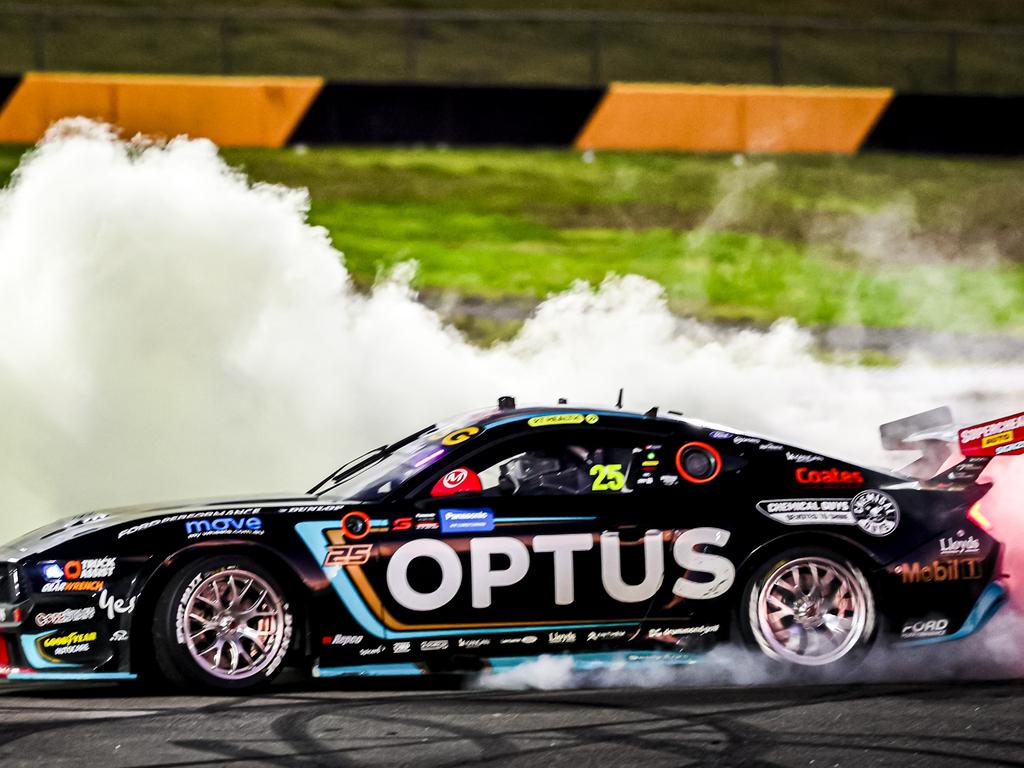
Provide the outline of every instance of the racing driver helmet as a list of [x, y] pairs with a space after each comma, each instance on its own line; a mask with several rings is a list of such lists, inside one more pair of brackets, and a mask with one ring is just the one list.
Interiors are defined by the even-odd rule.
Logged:
[[589, 486], [584, 452], [582, 457], [571, 448], [560, 451], [539, 451], [520, 454], [510, 459], [500, 467], [499, 486], [503, 492], [519, 495], [553, 494], [558, 495], [576, 495]]

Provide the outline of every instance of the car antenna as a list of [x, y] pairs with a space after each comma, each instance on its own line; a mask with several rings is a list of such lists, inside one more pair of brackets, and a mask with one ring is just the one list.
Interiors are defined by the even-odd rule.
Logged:
[[498, 408], [501, 410], [511, 410], [516, 408], [515, 398], [512, 396], [500, 396], [498, 399]]
[[656, 418], [658, 415], [658, 406], [654, 406], [644, 413], [644, 417]]
[[620, 387], [618, 394], [618, 398], [616, 404], [616, 408], [621, 410], [623, 406], [623, 399], [624, 389]]

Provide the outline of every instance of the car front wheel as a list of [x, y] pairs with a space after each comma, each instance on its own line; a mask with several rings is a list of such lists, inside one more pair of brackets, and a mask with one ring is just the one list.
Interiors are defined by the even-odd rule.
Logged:
[[173, 577], [160, 596], [154, 613], [153, 634], [155, 656], [159, 670], [171, 682], [180, 686], [235, 691], [249, 690], [268, 683], [280, 670], [291, 643], [293, 617], [284, 593], [269, 571], [251, 559], [242, 557], [211, 557], [187, 565]]
[[793, 665], [818, 667], [859, 658], [870, 646], [876, 630], [875, 603], [870, 585], [861, 570], [846, 558], [837, 553], [821, 550], [816, 552], [790, 551], [770, 560], [755, 572], [744, 593], [744, 603], [740, 610], [742, 625], [749, 640], [767, 656], [776, 661]]

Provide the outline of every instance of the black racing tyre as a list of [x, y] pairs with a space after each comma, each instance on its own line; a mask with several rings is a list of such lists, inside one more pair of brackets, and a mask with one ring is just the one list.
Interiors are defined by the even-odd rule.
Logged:
[[862, 659], [873, 643], [877, 628], [875, 600], [870, 584], [856, 564], [837, 552], [820, 548], [791, 549], [771, 558], [755, 571], [745, 587], [738, 610], [739, 625], [747, 643], [776, 662], [795, 667], [845, 666]]
[[280, 672], [292, 641], [293, 615], [285, 594], [269, 570], [250, 558], [239, 556], [213, 556], [188, 564], [171, 578], [155, 604], [152, 638], [157, 668], [168, 681], [179, 687], [238, 692], [251, 690], [266, 685]]

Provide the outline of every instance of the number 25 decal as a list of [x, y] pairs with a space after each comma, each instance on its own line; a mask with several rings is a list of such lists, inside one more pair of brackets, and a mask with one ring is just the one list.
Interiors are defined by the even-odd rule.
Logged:
[[597, 464], [591, 468], [589, 474], [595, 477], [592, 487], [592, 491], [619, 491], [623, 489], [625, 481], [621, 464]]

